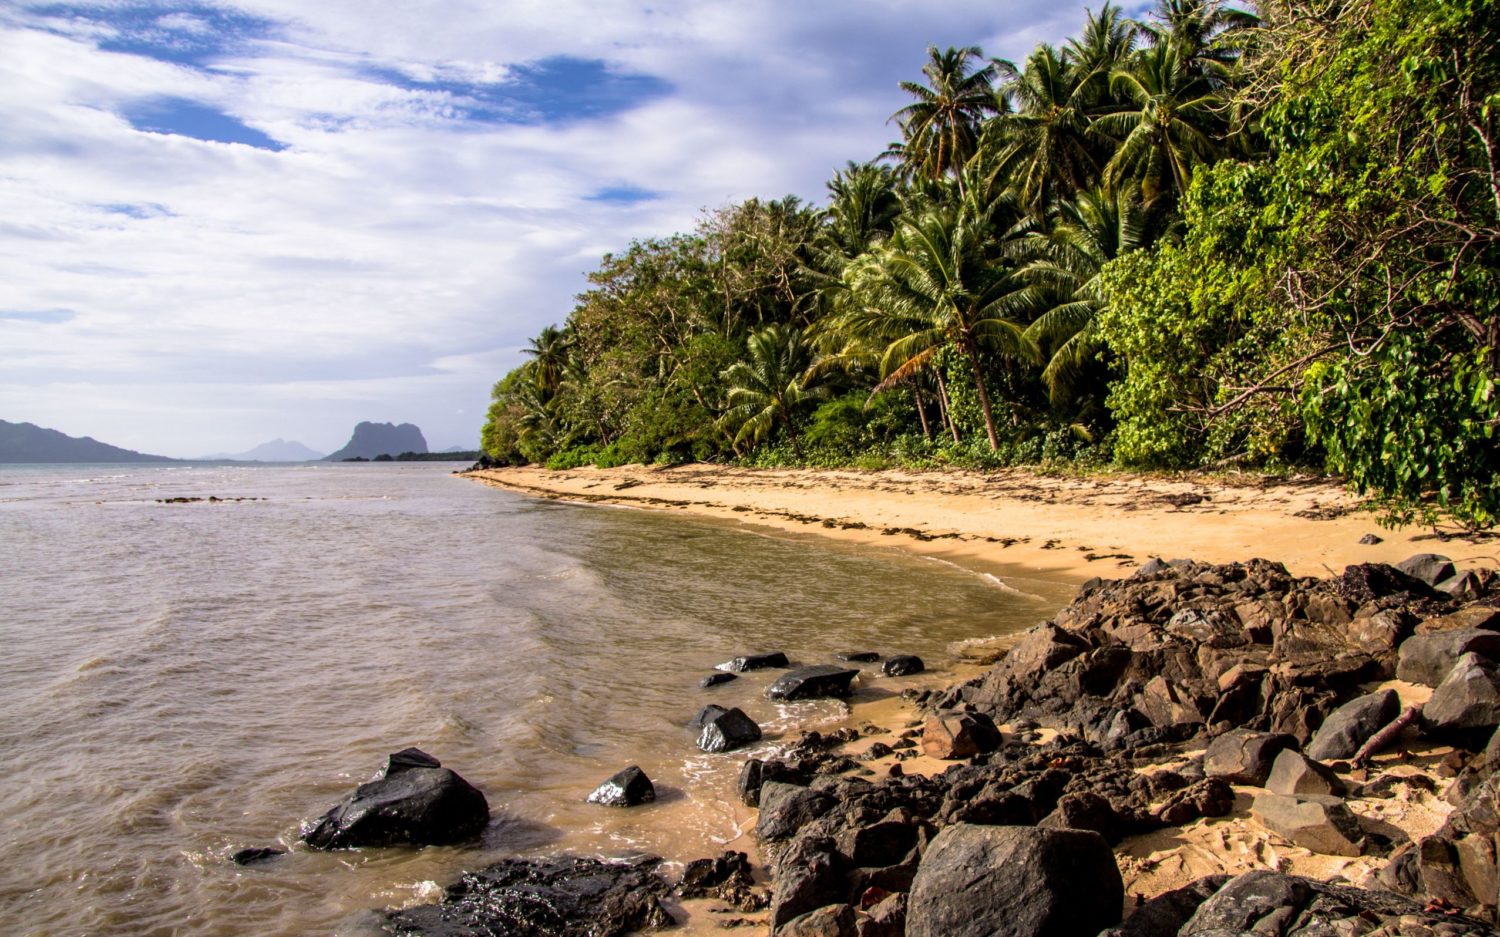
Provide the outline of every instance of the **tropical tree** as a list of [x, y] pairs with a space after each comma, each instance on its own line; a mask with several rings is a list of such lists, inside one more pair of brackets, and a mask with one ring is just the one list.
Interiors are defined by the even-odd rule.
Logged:
[[1125, 16], [1120, 8], [1111, 3], [1105, 3], [1097, 13], [1090, 11], [1086, 15], [1084, 28], [1080, 36], [1069, 40], [1064, 47], [1064, 55], [1069, 65], [1078, 71], [1080, 84], [1085, 85], [1091, 107], [1107, 103], [1110, 77], [1114, 71], [1127, 65], [1136, 45], [1137, 25]]
[[1014, 108], [995, 117], [985, 126], [986, 142], [1002, 149], [1003, 172], [1012, 178], [1023, 206], [1039, 218], [1058, 193], [1076, 191], [1098, 175], [1102, 161], [1100, 144], [1090, 128], [1091, 74], [1069, 64], [1062, 53], [1049, 44], [1039, 44], [1027, 60], [1023, 71], [1007, 61], [995, 63], [1001, 79], [1000, 92]]
[[810, 368], [813, 363], [811, 349], [799, 330], [780, 323], [767, 326], [751, 334], [747, 340], [747, 358], [728, 367], [722, 375], [728, 386], [728, 409], [718, 420], [720, 427], [734, 431], [733, 444], [756, 443], [770, 436], [778, 426], [784, 426], [796, 456], [801, 459], [802, 453], [796, 419], [799, 412], [827, 395], [830, 386], [822, 379], [826, 372]]
[[545, 397], [549, 397], [555, 393], [568, 365], [572, 342], [566, 332], [553, 325], [546, 325], [538, 335], [528, 341], [530, 347], [522, 349], [522, 353], [531, 357], [528, 367], [537, 388], [542, 391]]
[[993, 63], [985, 63], [979, 47], [949, 48], [942, 53], [934, 46], [928, 49], [929, 62], [922, 68], [929, 84], [902, 81], [900, 87], [917, 99], [891, 116], [902, 129], [903, 141], [893, 149], [911, 176], [936, 180], [948, 175], [956, 175], [978, 149], [980, 123], [987, 117], [998, 112], [999, 106], [991, 85], [996, 73]]
[[898, 380], [932, 365], [934, 356], [949, 347], [970, 364], [991, 449], [1000, 448], [985, 373], [986, 358], [994, 351], [1032, 360], [1034, 351], [1017, 316], [1024, 311], [1024, 285], [1009, 267], [994, 262], [992, 228], [995, 205], [984, 206], [971, 197], [958, 206], [936, 206], [915, 217], [902, 217], [892, 237], [872, 252], [869, 260], [851, 270], [851, 288], [860, 295], [859, 311], [847, 319], [847, 326], [856, 333], [889, 338], [881, 357], [881, 370], [887, 381]]

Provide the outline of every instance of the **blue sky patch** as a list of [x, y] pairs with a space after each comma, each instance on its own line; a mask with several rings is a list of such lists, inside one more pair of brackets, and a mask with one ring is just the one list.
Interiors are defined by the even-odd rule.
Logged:
[[159, 97], [136, 102], [124, 108], [122, 114], [136, 130], [152, 133], [178, 135], [209, 142], [237, 143], [272, 151], [283, 151], [286, 146], [267, 135], [216, 109], [190, 100], [172, 97]]
[[161, 217], [173, 217], [177, 215], [162, 205], [155, 203], [132, 204], [128, 203], [111, 203], [97, 206], [106, 213], [122, 215], [136, 219], [145, 219]]
[[438, 93], [448, 98], [456, 118], [490, 123], [521, 124], [555, 124], [613, 116], [670, 93], [673, 85], [655, 76], [615, 72], [602, 60], [558, 56], [512, 67], [504, 82], [480, 83], [439, 79], [420, 80], [392, 67], [368, 67], [362, 70], [367, 78], [414, 92]]
[[54, 308], [35, 310], [8, 310], [0, 309], [0, 321], [17, 321], [47, 324], [57, 324], [67, 322], [75, 318], [77, 314], [74, 310], [63, 308]]
[[[164, 7], [158, 3], [137, 2], [53, 4], [36, 8], [35, 12], [45, 17], [103, 28], [113, 34], [98, 40], [98, 47], [103, 50], [144, 56], [166, 62], [202, 68], [227, 55], [238, 51], [253, 40], [277, 36], [281, 30], [274, 21], [206, 4], [190, 2]], [[66, 34], [66, 29], [59, 28], [54, 31]]]
[[661, 193], [632, 185], [620, 185], [603, 188], [585, 197], [589, 201], [632, 204], [642, 202], [656, 200], [662, 197]]

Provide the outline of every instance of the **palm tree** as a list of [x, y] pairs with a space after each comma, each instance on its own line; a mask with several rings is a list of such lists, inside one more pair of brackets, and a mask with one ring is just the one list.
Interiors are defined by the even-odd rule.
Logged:
[[1096, 118], [1095, 127], [1119, 140], [1119, 146], [1105, 169], [1105, 180], [1112, 188], [1128, 181], [1138, 184], [1146, 210], [1170, 203], [1187, 190], [1196, 166], [1216, 161], [1221, 149], [1215, 138], [1225, 129], [1221, 111], [1225, 98], [1207, 80], [1192, 73], [1176, 42], [1168, 41], [1138, 51], [1133, 67], [1117, 70], [1111, 78], [1111, 90], [1126, 102], [1124, 110]]
[[1079, 81], [1086, 86], [1090, 107], [1105, 104], [1111, 73], [1126, 65], [1135, 48], [1137, 26], [1125, 16], [1120, 8], [1110, 3], [1105, 3], [1097, 13], [1087, 12], [1082, 36], [1068, 40], [1063, 53], [1068, 64], [1080, 73]]
[[562, 330], [552, 325], [546, 325], [538, 336], [529, 340], [530, 347], [521, 350], [533, 359], [527, 363], [535, 384], [548, 398], [555, 393], [566, 371], [570, 358], [572, 343], [571, 338]]
[[1008, 61], [995, 63], [1001, 77], [1000, 93], [1014, 105], [1014, 111], [997, 115], [985, 126], [985, 136], [1002, 150], [1001, 162], [1013, 180], [1024, 208], [1039, 218], [1059, 191], [1076, 191], [1098, 176], [1101, 164], [1099, 143], [1090, 127], [1091, 74], [1070, 65], [1058, 50], [1045, 43], [1037, 46], [1021, 71]]
[[1151, 16], [1154, 21], [1139, 25], [1139, 30], [1155, 45], [1175, 44], [1189, 71], [1218, 85], [1224, 83], [1241, 54], [1247, 30], [1254, 28], [1261, 21], [1253, 14], [1225, 7], [1220, 0], [1158, 0]]
[[1035, 235], [1022, 241], [1016, 254], [1029, 260], [1018, 275], [1040, 294], [1054, 301], [1026, 330], [1027, 337], [1039, 347], [1047, 361], [1042, 376], [1054, 405], [1075, 394], [1086, 363], [1102, 348], [1095, 335], [1095, 322], [1103, 304], [1099, 273], [1107, 262], [1144, 245], [1144, 221], [1138, 195], [1130, 188], [1109, 193], [1097, 188], [1080, 192], [1075, 200], [1058, 203], [1058, 213], [1061, 220], [1048, 235]]
[[813, 362], [810, 348], [799, 331], [784, 324], [772, 324], [752, 333], [747, 340], [747, 359], [736, 363], [722, 373], [730, 387], [728, 395], [729, 408], [718, 421], [720, 428], [737, 428], [732, 443], [756, 442], [769, 436], [778, 425], [784, 425], [795, 454], [800, 460], [802, 453], [796, 425], [796, 416], [801, 409], [827, 395], [828, 386], [820, 382], [822, 372], [810, 367]]
[[957, 206], [937, 206], [916, 217], [903, 217], [892, 237], [870, 254], [868, 262], [852, 265], [850, 286], [860, 297], [859, 311], [846, 322], [852, 332], [888, 339], [881, 357], [881, 370], [888, 384], [926, 369], [943, 349], [952, 348], [970, 364], [990, 444], [996, 450], [999, 443], [983, 367], [985, 355], [995, 350], [1030, 359], [1035, 354], [1015, 316], [1022, 308], [1024, 286], [1005, 265], [996, 264], [988, 254], [993, 243], [991, 227], [994, 206], [983, 206], [973, 198]]
[[929, 85], [908, 81], [901, 82], [900, 87], [917, 99], [891, 116], [902, 129], [903, 142], [893, 147], [913, 175], [934, 180], [958, 172], [977, 150], [980, 122], [1000, 109], [991, 87], [996, 67], [988, 63], [975, 67], [984, 58], [978, 47], [950, 48], [940, 53], [935, 46], [929, 48], [929, 62], [922, 68]]

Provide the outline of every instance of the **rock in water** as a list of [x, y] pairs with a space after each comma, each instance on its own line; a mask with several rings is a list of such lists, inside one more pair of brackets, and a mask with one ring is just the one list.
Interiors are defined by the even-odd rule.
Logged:
[[738, 678], [736, 674], [731, 672], [718, 672], [705, 677], [699, 682], [699, 688], [708, 688], [737, 680]]
[[715, 666], [717, 670], [737, 673], [772, 668], [784, 668], [790, 665], [785, 653], [777, 651], [760, 653], [740, 656]]
[[587, 798], [587, 802], [609, 806], [629, 807], [656, 800], [656, 795], [653, 784], [644, 772], [637, 765], [631, 765], [616, 774], [596, 788]]
[[887, 676], [899, 677], [921, 673], [925, 670], [925, 665], [921, 658], [914, 655], [896, 655], [885, 661], [882, 667], [882, 673]]
[[707, 707], [697, 744], [701, 750], [711, 753], [726, 752], [762, 739], [760, 727], [740, 709], [735, 708], [708, 714], [708, 710], [720, 707]]
[[834, 655], [835, 659], [843, 662], [864, 663], [868, 663], [875, 662], [880, 660], [880, 654], [876, 652], [862, 651], [845, 651]]
[[797, 669], [777, 679], [766, 691], [767, 697], [773, 700], [790, 701], [829, 697], [847, 697], [851, 691], [850, 683], [860, 672], [856, 669], [849, 669], [828, 665], [816, 665]]
[[417, 749], [410, 748], [391, 755], [383, 771], [303, 831], [303, 840], [316, 849], [335, 849], [397, 845], [443, 845], [462, 841], [478, 835], [488, 823], [490, 814], [485, 796], [452, 770], [442, 767], [438, 760]]
[[250, 847], [235, 852], [230, 858], [235, 865], [244, 866], [249, 866], [267, 862], [286, 854], [286, 850], [278, 847]]
[[959, 823], [943, 828], [924, 853], [909, 896], [906, 933], [911, 937], [986, 937], [1000, 933], [1013, 937], [1074, 937], [1094, 934], [1120, 921], [1124, 888], [1114, 857], [1105, 839], [1093, 832], [1012, 826], [982, 826]]
[[651, 856], [620, 863], [566, 856], [539, 860], [510, 859], [462, 876], [459, 882], [449, 887], [443, 902], [386, 913], [387, 930], [396, 934], [430, 937], [478, 937], [482, 935], [526, 935], [530, 937], [618, 937], [630, 933], [672, 927], [675, 923], [659, 900], [670, 888], [652, 869], [661, 861]]

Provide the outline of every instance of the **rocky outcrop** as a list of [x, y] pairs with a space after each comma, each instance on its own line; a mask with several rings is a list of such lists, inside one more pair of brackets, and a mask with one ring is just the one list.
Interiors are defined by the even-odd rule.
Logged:
[[409, 452], [423, 454], [429, 451], [426, 441], [418, 427], [408, 423], [397, 425], [389, 423], [376, 423], [366, 421], [357, 424], [349, 441], [344, 447], [324, 458], [324, 461], [340, 461], [356, 459], [374, 459], [380, 456], [394, 456]]
[[338, 849], [406, 844], [411, 845], [441, 845], [464, 841], [478, 835], [488, 823], [490, 814], [485, 796], [452, 770], [442, 767], [438, 760], [413, 747], [390, 755], [386, 767], [369, 782], [358, 787], [354, 793], [303, 830], [302, 839], [315, 849]]

